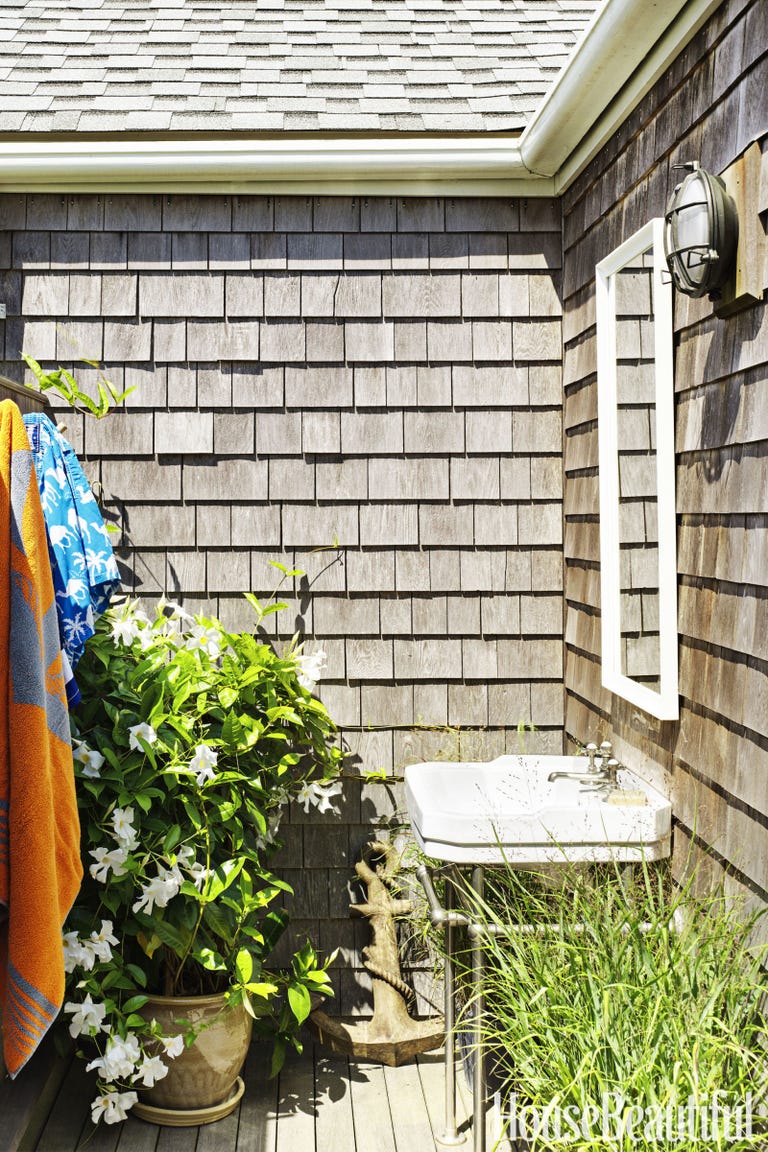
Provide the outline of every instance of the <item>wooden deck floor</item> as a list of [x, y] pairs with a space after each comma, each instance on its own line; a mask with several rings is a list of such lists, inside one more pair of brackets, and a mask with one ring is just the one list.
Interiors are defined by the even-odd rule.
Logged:
[[[443, 1054], [433, 1052], [397, 1069], [336, 1056], [309, 1041], [302, 1057], [292, 1056], [278, 1080], [267, 1081], [267, 1047], [253, 1045], [243, 1074], [247, 1089], [237, 1111], [221, 1121], [198, 1128], [161, 1128], [131, 1117], [121, 1125], [93, 1127], [90, 1121], [90, 1101], [94, 1094], [92, 1079], [85, 1074], [83, 1061], [74, 1060], [55, 1089], [50, 1088], [34, 1135], [8, 1145], [8, 1131], [0, 1115], [0, 1151], [5, 1152], [431, 1152], [435, 1147], [434, 1135], [443, 1125]], [[462, 1149], [472, 1149], [469, 1128], [470, 1096], [459, 1074], [459, 1126], [469, 1136]], [[0, 1114], [6, 1113], [11, 1097], [7, 1081], [0, 1092]]]

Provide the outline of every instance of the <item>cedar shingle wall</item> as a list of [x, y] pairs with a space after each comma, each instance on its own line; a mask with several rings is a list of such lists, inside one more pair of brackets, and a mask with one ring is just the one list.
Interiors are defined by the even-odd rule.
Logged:
[[706, 872], [715, 879], [730, 867], [729, 887], [755, 901], [768, 900], [768, 656], [767, 635], [768, 447], [768, 327], [763, 303], [729, 319], [715, 318], [710, 302], [675, 298], [675, 368], [681, 717], [678, 723], [656, 721], [607, 693], [600, 685], [598, 490], [596, 447], [596, 422], [594, 264], [651, 217], [661, 215], [677, 177], [670, 165], [692, 158], [717, 174], [730, 164], [751, 142], [768, 133], [766, 46], [768, 42], [768, 9], [762, 1], [729, 0], [700, 33], [564, 198], [564, 287], [566, 646], [567, 732], [582, 741], [613, 733], [623, 758], [671, 786], [676, 820], [675, 852], [681, 870], [694, 842], [694, 860], [706, 854]]
[[[165, 592], [199, 608], [210, 608], [231, 626], [251, 626], [252, 615], [239, 592], [272, 590], [271, 558], [294, 564], [308, 574], [286, 590], [292, 608], [280, 618], [285, 637], [300, 629], [328, 653], [329, 669], [321, 689], [352, 755], [350, 770], [383, 768], [390, 776], [407, 762], [458, 750], [448, 726], [464, 728], [462, 755], [490, 757], [518, 746], [518, 722], [537, 725], [526, 746], [556, 752], [562, 750], [562, 533], [560, 215], [554, 201], [335, 199], [204, 196], [37, 196], [0, 198], [2, 297], [8, 306], [5, 373], [19, 377], [18, 350], [69, 365], [77, 353], [102, 360], [115, 384], [138, 387], [125, 412], [85, 427], [70, 413], [67, 433], [103, 486], [108, 510], [124, 530], [122, 557], [129, 587], [146, 598]], [[349, 787], [342, 821], [313, 822], [296, 813], [281, 864], [297, 885], [299, 918], [326, 949], [343, 944], [350, 958], [366, 929], [349, 921], [347, 883], [356, 850], [374, 822], [402, 810], [401, 788], [370, 784]], [[339, 1006], [350, 1012], [359, 1000], [355, 984], [346, 981]], [[438, 730], [413, 732], [418, 722]]]

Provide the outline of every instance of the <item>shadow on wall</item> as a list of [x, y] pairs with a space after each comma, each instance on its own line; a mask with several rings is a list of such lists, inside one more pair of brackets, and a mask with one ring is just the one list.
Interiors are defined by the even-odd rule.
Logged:
[[[706, 341], [707, 349], [703, 372], [699, 377], [705, 381], [701, 404], [700, 425], [700, 448], [708, 453], [702, 463], [702, 477], [710, 484], [719, 482], [735, 454], [728, 448], [734, 441], [734, 432], [740, 423], [744, 423], [747, 414], [750, 372], [737, 370], [745, 359], [744, 353], [758, 342], [765, 317], [764, 307], [758, 306], [747, 309], [729, 318], [710, 317], [703, 333], [697, 324], [691, 342]], [[751, 454], [754, 449], [752, 445], [744, 445], [738, 449], [740, 454]], [[690, 378], [695, 380], [697, 375], [692, 373]]]
[[[420, 891], [411, 873], [417, 862], [407, 826], [401, 776], [373, 780], [354, 775], [362, 763], [360, 756], [351, 755], [345, 765], [345, 787], [337, 815], [319, 814], [312, 808], [307, 814], [295, 804], [280, 831], [284, 846], [270, 862], [275, 871], [292, 885], [295, 894], [285, 900], [292, 917], [288, 928], [272, 957], [279, 965], [306, 936], [325, 954], [340, 950], [331, 975], [336, 998], [323, 1006], [328, 1015], [369, 1016], [373, 1008], [371, 982], [361, 954], [370, 941], [369, 920], [352, 913], [351, 906], [365, 902], [367, 892], [353, 869], [365, 845], [373, 839], [393, 839], [404, 854], [401, 894], [419, 899]], [[397, 924], [403, 974], [417, 992], [417, 1016], [440, 1013], [441, 992], [434, 973], [434, 960], [426, 950], [419, 913]]]

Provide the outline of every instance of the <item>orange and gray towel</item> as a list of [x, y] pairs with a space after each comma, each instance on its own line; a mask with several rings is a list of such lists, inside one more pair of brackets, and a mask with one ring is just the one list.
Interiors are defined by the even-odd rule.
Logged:
[[53, 586], [41, 504], [28, 437], [18, 407], [11, 401], [0, 402], [0, 1002], [6, 1067], [14, 1077], [33, 1053], [61, 1008], [64, 990], [62, 924], [79, 890], [82, 872], [79, 831], [68, 716]]

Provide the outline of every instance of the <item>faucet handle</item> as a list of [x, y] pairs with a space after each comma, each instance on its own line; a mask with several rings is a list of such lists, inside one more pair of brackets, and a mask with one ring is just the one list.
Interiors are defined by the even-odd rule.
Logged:
[[595, 758], [598, 752], [597, 746], [594, 742], [590, 742], [586, 746], [585, 750], [589, 760], [588, 771], [591, 773], [598, 771], [595, 765]]
[[599, 752], [604, 761], [611, 758], [613, 754], [613, 747], [611, 742], [606, 740], [606, 741], [601, 742]]
[[617, 772], [620, 766], [621, 767], [620, 763], [615, 757], [611, 756], [604, 763], [603, 767], [606, 774], [606, 778], [609, 784], [616, 785], [617, 781]]

